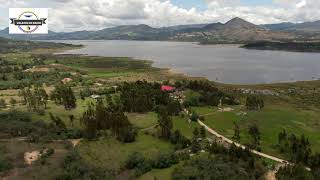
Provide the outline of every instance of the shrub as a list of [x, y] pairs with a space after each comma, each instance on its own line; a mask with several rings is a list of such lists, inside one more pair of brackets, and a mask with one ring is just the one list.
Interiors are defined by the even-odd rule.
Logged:
[[12, 161], [12, 160], [7, 157], [0, 157], [0, 173], [3, 172], [7, 171], [13, 168]]
[[127, 159], [125, 163], [125, 167], [129, 169], [135, 169], [136, 173], [136, 176], [139, 176], [151, 170], [152, 168], [152, 162], [149, 160], [145, 159], [145, 158], [142, 154], [138, 152], [133, 152], [135, 153], [130, 154]]
[[129, 143], [134, 142], [137, 135], [137, 131], [133, 128], [132, 127], [128, 127], [126, 128], [122, 128], [122, 131], [121, 129], [120, 133], [117, 137], [118, 140], [125, 143]]
[[154, 163], [153, 167], [156, 168], [160, 169], [167, 168], [174, 164], [176, 164], [180, 161], [179, 160], [178, 156], [173, 153], [160, 153], [154, 161]]
[[191, 121], [197, 121], [199, 117], [197, 113], [195, 112], [193, 112], [191, 116]]
[[0, 99], [0, 108], [5, 108], [6, 107], [6, 103], [4, 99]]

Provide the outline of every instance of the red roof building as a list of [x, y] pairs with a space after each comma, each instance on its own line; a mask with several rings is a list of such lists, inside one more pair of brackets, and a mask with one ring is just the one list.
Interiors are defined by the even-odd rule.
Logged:
[[175, 88], [171, 86], [163, 85], [161, 87], [162, 92], [163, 91], [173, 91]]

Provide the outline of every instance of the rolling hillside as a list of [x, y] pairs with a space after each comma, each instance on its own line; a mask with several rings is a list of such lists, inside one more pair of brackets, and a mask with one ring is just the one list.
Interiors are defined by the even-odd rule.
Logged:
[[300, 24], [286, 23], [263, 25], [256, 25], [240, 18], [235, 18], [225, 23], [200, 24], [182, 25], [168, 27], [158, 28], [151, 27], [145, 24], [120, 26], [102, 29], [97, 31], [56, 32], [50, 31], [48, 35], [34, 35], [30, 36], [20, 35], [8, 35], [8, 28], [0, 31], [0, 37], [19, 39], [52, 40], [156, 40], [163, 41], [167, 40], [178, 41], [191, 41], [200, 42], [204, 44], [209, 43], [245, 43], [255, 41], [280, 41], [303, 40], [315, 40], [320, 39], [320, 21], [302, 23]]

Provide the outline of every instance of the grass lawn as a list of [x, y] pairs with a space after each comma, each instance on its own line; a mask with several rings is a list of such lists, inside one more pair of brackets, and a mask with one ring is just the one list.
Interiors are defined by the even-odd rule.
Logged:
[[203, 115], [210, 114], [217, 111], [218, 109], [217, 107], [207, 106], [202, 106], [200, 107], [191, 107], [191, 110], [194, 111], [199, 115]]
[[175, 117], [173, 117], [173, 129], [176, 130], [178, 129], [183, 135], [190, 139], [192, 138], [194, 129], [197, 127], [200, 128], [200, 125], [196, 122], [191, 122], [189, 125], [188, 118], [184, 118], [177, 116]]
[[171, 179], [172, 174], [175, 168], [179, 166], [179, 164], [175, 165], [170, 167], [171, 168], [161, 169], [154, 169], [151, 171], [138, 178], [138, 180], [152, 180], [156, 178], [156, 179], [161, 180], [167, 180]]
[[[43, 120], [47, 122], [50, 122], [51, 120], [49, 115], [50, 111], [53, 115], [58, 116], [63, 120], [68, 127], [71, 127], [71, 122], [70, 124], [69, 117], [70, 115], [74, 115], [75, 117], [74, 122], [74, 126], [76, 127], [80, 127], [80, 119], [83, 113], [86, 109], [89, 102], [93, 101], [92, 99], [88, 98], [86, 100], [82, 100], [78, 99], [77, 102], [77, 106], [75, 109], [69, 110], [65, 110], [63, 105], [56, 105], [53, 101], [49, 101], [44, 115], [41, 115], [37, 113], [31, 113], [32, 117], [30, 117], [34, 120]], [[27, 107], [25, 106], [19, 105], [19, 106], [12, 107], [19, 111], [23, 111], [27, 112]]]
[[157, 114], [153, 112], [150, 112], [148, 113], [141, 114], [137, 113], [128, 113], [127, 115], [129, 119], [129, 120], [134, 126], [142, 129], [151, 127], [156, 124], [157, 124], [158, 119]]
[[262, 151], [279, 156], [279, 152], [277, 150], [273, 145], [277, 144], [278, 133], [285, 129], [290, 133], [293, 133], [297, 135], [305, 134], [306, 137], [308, 137], [312, 145], [312, 150], [319, 152], [320, 150], [320, 135], [318, 131], [320, 127], [320, 120], [319, 118], [320, 112], [295, 109], [291, 107], [285, 106], [273, 106], [272, 105], [265, 107], [262, 111], [256, 112], [248, 112], [246, 116], [237, 115], [238, 109], [233, 112], [220, 112], [214, 113], [204, 117], [206, 118], [205, 123], [211, 127], [227, 137], [231, 138], [233, 135], [233, 123], [236, 122], [240, 125], [241, 131], [241, 143], [246, 143], [250, 142], [250, 137], [248, 133], [248, 127], [252, 124], [256, 123], [261, 131], [261, 141]]
[[85, 141], [81, 142], [81, 144], [77, 147], [79, 151], [81, 156], [83, 157], [85, 161], [95, 166], [101, 167], [101, 168], [110, 170], [114, 173], [118, 172], [129, 154], [133, 152], [140, 152], [147, 156], [147, 157], [152, 158], [156, 156], [160, 152], [167, 152], [173, 150], [173, 146], [169, 143], [141, 132], [137, 137], [136, 141], [132, 143], [125, 144], [121, 143], [115, 139], [110, 137], [96, 141], [90, 141], [92, 142]]

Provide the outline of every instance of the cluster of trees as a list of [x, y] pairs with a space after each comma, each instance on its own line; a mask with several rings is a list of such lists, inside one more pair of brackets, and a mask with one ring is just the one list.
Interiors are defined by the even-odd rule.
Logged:
[[76, 108], [76, 98], [72, 89], [70, 86], [64, 84], [60, 84], [54, 87], [56, 88], [51, 92], [50, 97], [50, 99], [54, 101], [55, 103], [59, 105], [63, 105], [64, 106], [66, 110], [70, 110]]
[[174, 146], [175, 144], [175, 149], [183, 149], [188, 147], [191, 143], [191, 141], [189, 139], [182, 135], [180, 131], [179, 130], [175, 130], [171, 135], [170, 137], [170, 141]]
[[256, 150], [261, 151], [260, 145], [261, 133], [258, 126], [256, 124], [252, 124], [249, 128], [248, 132], [251, 137], [251, 144], [249, 144], [249, 147], [252, 149], [258, 149]]
[[234, 122], [234, 134], [232, 138], [233, 139], [238, 142], [240, 142], [241, 138], [240, 133], [240, 127], [238, 123]]
[[193, 136], [191, 141], [191, 145], [190, 149], [192, 153], [198, 153], [200, 150], [208, 148], [206, 147], [207, 143], [206, 145], [207, 140], [205, 139], [206, 137], [206, 131], [204, 127], [201, 127], [199, 131], [199, 128], [195, 128], [193, 132]]
[[247, 97], [246, 102], [246, 106], [248, 110], [254, 110], [258, 111], [262, 109], [263, 107], [264, 109], [264, 101], [261, 96], [253, 95], [251, 95]]
[[266, 169], [264, 164], [253, 156], [248, 149], [243, 149], [235, 146], [234, 144], [227, 148], [215, 142], [208, 145], [206, 149], [209, 153], [209, 155], [205, 154], [197, 156], [186, 161], [185, 161], [183, 165], [176, 168], [172, 175], [172, 179], [176, 180], [193, 179], [211, 179], [215, 180], [226, 179], [258, 179], [262, 178], [267, 169]]
[[303, 135], [300, 136], [302, 137], [298, 137], [294, 134], [289, 134], [284, 130], [278, 134], [278, 145], [280, 152], [288, 154], [293, 162], [298, 163], [310, 164], [309, 163], [312, 154], [311, 147], [311, 145], [308, 139]]
[[155, 158], [151, 159], [146, 158], [142, 153], [138, 152], [133, 152], [128, 156], [126, 161], [125, 162], [125, 168], [127, 169], [134, 170], [135, 177], [136, 176], [140, 176], [145, 173], [150, 171], [153, 169], [161, 169], [168, 168], [175, 164], [179, 163], [180, 160], [184, 160], [185, 156], [177, 154], [173, 152], [163, 153], [159, 153]]
[[6, 147], [2, 145], [0, 145], [0, 175], [3, 172], [7, 172], [9, 170], [13, 168], [12, 160], [8, 155]]
[[[254, 149], [258, 149], [256, 150], [261, 151], [260, 145], [261, 133], [258, 126], [255, 124], [251, 124], [248, 128], [248, 134], [249, 134], [251, 138], [251, 142], [248, 144], [246, 144], [249, 148]], [[232, 138], [234, 140], [238, 142], [240, 142], [241, 138], [240, 133], [240, 127], [238, 123], [236, 122], [234, 122], [234, 134]]]
[[135, 130], [125, 114], [122, 107], [118, 105], [112, 104], [105, 105], [102, 100], [98, 100], [97, 104], [89, 104], [88, 108], [83, 114], [80, 121], [84, 126], [87, 139], [95, 139], [100, 131], [107, 132], [105, 131], [110, 130], [117, 138], [117, 139], [123, 142], [131, 142], [135, 141], [136, 134], [136, 130]]
[[317, 170], [308, 171], [304, 165], [300, 164], [297, 164], [293, 166], [286, 166], [279, 169], [276, 175], [276, 178], [279, 180], [318, 180], [319, 178], [320, 173], [319, 169]]
[[23, 104], [26, 104], [28, 108], [28, 110], [33, 111], [40, 111], [46, 108], [49, 97], [43, 87], [39, 86], [35, 86], [34, 88], [30, 88], [28, 87], [20, 90], [19, 92], [19, 96], [23, 98], [22, 99]]
[[58, 117], [52, 115], [52, 120], [49, 124], [42, 120], [32, 120], [30, 113], [15, 111], [10, 112], [4, 112], [0, 113], [0, 130], [1, 134], [10, 137], [20, 137], [22, 136], [27, 137], [28, 140], [32, 142], [45, 142], [55, 140], [81, 138], [82, 134], [81, 130], [77, 129], [67, 129], [64, 124], [62, 120]]
[[[178, 81], [174, 84], [177, 88], [186, 89], [190, 89], [199, 93], [200, 94], [198, 102], [205, 105], [217, 106], [220, 104], [220, 100], [223, 104], [232, 105], [236, 105], [240, 103], [234, 97], [223, 92], [216, 87], [215, 86], [212, 82], [205, 80], [204, 80], [184, 81], [186, 80], [182, 81]], [[193, 105], [191, 104], [184, 104], [187, 105]]]
[[136, 81], [138, 82], [130, 83], [126, 82], [120, 86], [120, 92], [121, 102], [126, 112], [148, 112], [154, 110], [159, 105], [168, 106], [168, 111], [170, 115], [179, 113], [181, 109], [179, 102], [176, 101], [171, 98], [168, 93], [161, 91], [161, 84], [155, 83], [149, 83], [145, 81]]
[[72, 150], [74, 151], [69, 152], [65, 158], [62, 165], [62, 171], [58, 171], [58, 173], [55, 178], [57, 180], [70, 180], [74, 179], [81, 180], [86, 180], [91, 179], [89, 180], [110, 179], [114, 179], [114, 177], [107, 171], [105, 171], [89, 164], [85, 161], [82, 158], [77, 150]]
[[[284, 153], [290, 156], [291, 161], [296, 164], [293, 166], [287, 166], [280, 169], [277, 174], [277, 178], [281, 180], [292, 179], [304, 179], [308, 180], [319, 179], [320, 171], [320, 153], [312, 153], [311, 146], [310, 142], [309, 142], [308, 138], [303, 135], [298, 137], [294, 134], [289, 134], [284, 130], [278, 134], [278, 147], [281, 153]], [[306, 166], [307, 167], [311, 168], [311, 171], [306, 170]]]
[[161, 132], [160, 135], [162, 138], [169, 139], [171, 136], [171, 131], [173, 127], [172, 118], [169, 114], [166, 107], [164, 106], [158, 106], [157, 109], [158, 118], [158, 122], [160, 129]]

